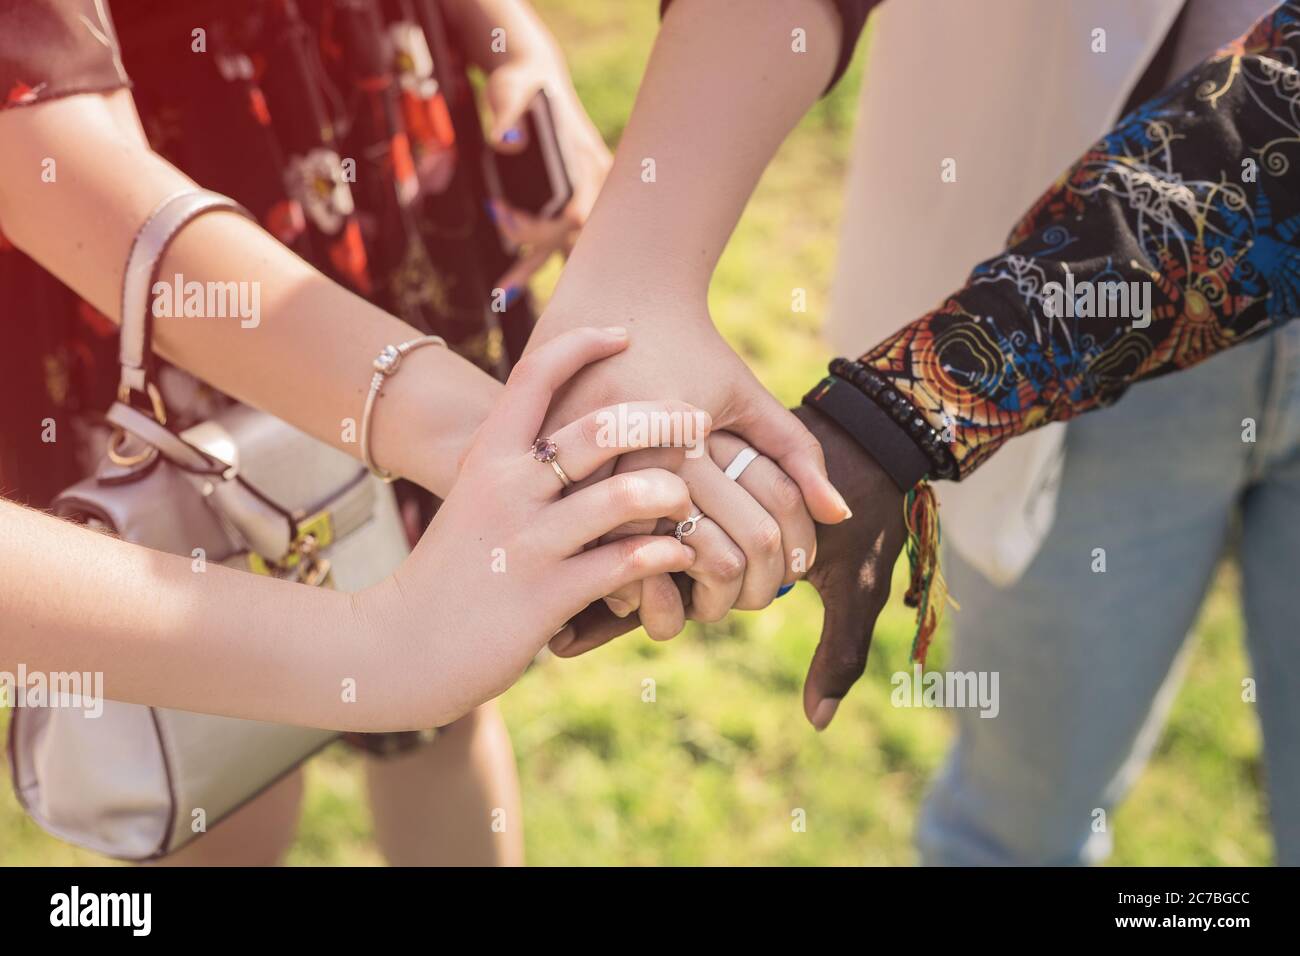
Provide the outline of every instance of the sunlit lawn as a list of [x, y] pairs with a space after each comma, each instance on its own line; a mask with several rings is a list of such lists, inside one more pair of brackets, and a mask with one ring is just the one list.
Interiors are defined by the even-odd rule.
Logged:
[[[521, 765], [529, 861], [540, 864], [889, 864], [914, 862], [910, 836], [918, 804], [951, 739], [941, 711], [891, 708], [889, 674], [906, 666], [911, 618], [896, 604], [881, 621], [868, 673], [826, 734], [814, 734], [801, 716], [799, 689], [820, 628], [821, 608], [812, 590], [804, 585], [765, 612], [735, 614], [725, 625], [690, 629], [671, 644], [655, 645], [640, 632], [577, 661], [545, 661], [502, 699]], [[1112, 815], [1117, 864], [1247, 864], [1268, 862], [1271, 855], [1260, 790], [1259, 738], [1252, 706], [1241, 701], [1242, 625], [1230, 571], [1225, 571], [1200, 617], [1188, 677], [1156, 756], [1130, 800]], [[821, 372], [827, 355], [817, 336], [833, 268], [839, 195], [861, 63], [807, 118], [770, 168], [723, 260], [710, 297], [715, 320], [768, 386], [791, 404]], [[538, 0], [537, 5], [565, 44], [580, 89], [599, 127], [613, 141], [621, 130], [655, 29], [654, 2], [592, 4], [573, 0]], [[356, 756], [337, 746], [310, 765], [307, 806], [292, 863], [381, 863], [371, 841]], [[48, 838], [22, 816], [7, 788], [0, 795], [0, 864], [97, 862], [97, 858]], [[809, 312], [791, 313], [791, 289], [808, 289]], [[931, 659], [942, 667], [949, 639], [944, 637]], [[807, 815], [804, 833], [791, 827], [796, 809]], [[644, 701], [646, 681], [654, 681], [654, 702]], [[554, 269], [539, 284], [544, 291], [554, 280]]]

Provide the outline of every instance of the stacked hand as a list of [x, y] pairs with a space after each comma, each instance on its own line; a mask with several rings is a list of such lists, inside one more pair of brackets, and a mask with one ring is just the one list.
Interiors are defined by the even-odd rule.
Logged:
[[[587, 604], [645, 576], [687, 570], [696, 556], [690, 546], [664, 535], [637, 535], [589, 549], [585, 545], [628, 522], [682, 521], [689, 516], [690, 502], [686, 482], [666, 469], [649, 468], [587, 482], [619, 454], [647, 446], [657, 438], [648, 432], [631, 433], [625, 445], [605, 441], [601, 425], [610, 410], [597, 410], [543, 431], [543, 420], [555, 390], [584, 366], [623, 351], [628, 341], [625, 330], [592, 328], [569, 331], [520, 361], [465, 457], [459, 479], [411, 555], [386, 582], [360, 596], [356, 609], [362, 623], [401, 645], [387, 648], [386, 659], [408, 662], [400, 670], [411, 687], [389, 687], [392, 701], [435, 702], [434, 722], [447, 723], [510, 686], [545, 643]], [[688, 416], [707, 434], [708, 419], [679, 401], [631, 405], [631, 414]], [[439, 621], [473, 622], [459, 630], [455, 640], [428, 641], [428, 631]], [[411, 715], [390, 712], [394, 727], [427, 725], [428, 714], [421, 709]], [[564, 480], [584, 481], [585, 486], [563, 497]], [[666, 464], [679, 463], [684, 452], [668, 450]], [[549, 449], [533, 446], [539, 434], [548, 437]], [[547, 462], [551, 450], [560, 469]]]
[[[654, 394], [679, 396], [711, 414], [714, 429], [705, 454], [685, 456], [674, 469], [689, 490], [692, 513], [705, 515], [689, 540], [698, 555], [690, 568], [678, 576], [654, 575], [615, 590], [603, 604], [590, 605], [550, 643], [552, 651], [563, 658], [579, 655], [641, 625], [657, 640], [675, 636], [688, 618], [714, 622], [732, 608], [765, 608], [783, 587], [807, 574], [827, 608], [821, 641], [811, 664], [804, 694], [805, 713], [818, 730], [828, 725], [840, 701], [863, 671], [874, 622], [889, 595], [890, 574], [905, 539], [901, 494], [891, 480], [850, 437], [818, 413], [802, 408], [789, 412], [767, 393], [714, 329], [705, 311], [679, 307], [671, 321], [658, 320], [654, 333], [634, 334], [628, 350], [581, 371], [561, 392], [548, 417], [571, 418], [591, 408]], [[652, 449], [624, 455], [598, 471], [594, 477], [665, 465], [664, 449]], [[581, 308], [557, 317], [554, 304], [535, 335], [535, 343], [562, 323], [581, 321]], [[723, 471], [747, 445], [762, 453], [733, 482]], [[613, 535], [663, 532], [672, 526], [643, 522], [619, 528]], [[613, 316], [635, 330], [638, 316], [628, 308]]]
[[853, 517], [839, 525], [818, 527], [818, 561], [807, 576], [818, 592], [825, 610], [821, 637], [805, 683], [803, 699], [805, 714], [818, 730], [826, 728], [840, 703], [864, 669], [876, 621], [889, 596], [891, 574], [906, 537], [903, 515], [903, 496], [893, 481], [849, 435], [820, 413], [802, 406], [794, 412], [814, 434], [825, 452], [830, 479], [843, 491], [853, 510]]
[[[837, 703], [861, 672], [875, 617], [888, 595], [889, 573], [903, 541], [900, 494], [874, 462], [834, 426], [801, 409], [793, 415], [768, 393], [714, 328], [701, 292], [668, 280], [644, 287], [634, 276], [698, 274], [673, 262], [644, 263], [630, 273], [613, 264], [565, 278], [529, 344], [532, 351], [569, 330], [617, 322], [631, 332], [628, 348], [582, 369], [560, 389], [539, 430], [543, 435], [602, 408], [669, 396], [709, 413], [714, 434], [687, 454], [662, 447], [608, 457], [570, 492], [612, 476], [673, 471], [687, 488], [689, 515], [701, 515], [687, 541], [694, 550], [694, 562], [680, 574], [657, 573], [628, 580], [577, 616], [550, 641], [556, 655], [576, 656], [640, 625], [658, 641], [678, 635], [687, 619], [716, 622], [732, 609], [763, 609], [786, 587], [807, 574], [828, 606], [826, 625], [805, 688], [805, 710], [816, 727], [827, 725]], [[556, 251], [569, 251], [611, 167], [611, 156], [578, 100], [558, 52], [545, 42], [527, 42], [493, 63], [484, 94], [494, 117], [488, 139], [504, 152], [524, 146], [517, 136], [525, 110], [539, 89], [546, 89], [574, 191], [573, 199], [555, 220], [542, 220], [502, 203], [494, 203], [494, 214], [504, 235], [524, 252], [497, 285], [517, 288]], [[602, 542], [669, 534], [681, 516], [673, 520], [646, 518], [601, 536]], [[734, 480], [723, 473], [750, 446], [760, 454]]]
[[[836, 525], [818, 524], [806, 576], [820, 594], [825, 613], [821, 636], [805, 681], [803, 704], [807, 718], [819, 731], [828, 726], [843, 698], [864, 671], [876, 619], [890, 596], [890, 576], [905, 541], [902, 495], [891, 479], [853, 439], [817, 412], [801, 407], [793, 411], [816, 437], [825, 451], [830, 480], [846, 494], [854, 516]], [[580, 655], [642, 625], [639, 614], [615, 615], [605, 605], [594, 604], [585, 609], [565, 632], [550, 643], [552, 651], [563, 658]], [[769, 498], [789, 494], [790, 479], [777, 469], [768, 488], [750, 488], [756, 496]], [[704, 560], [702, 554], [685, 574], [696, 581], [693, 588], [681, 588], [693, 607]], [[710, 449], [739, 447], [739, 440], [726, 432], [714, 432], [709, 441]], [[645, 454], [640, 452], [620, 458], [619, 468]], [[684, 477], [690, 466], [685, 461], [679, 471]], [[691, 614], [694, 619], [705, 620], [703, 615]]]

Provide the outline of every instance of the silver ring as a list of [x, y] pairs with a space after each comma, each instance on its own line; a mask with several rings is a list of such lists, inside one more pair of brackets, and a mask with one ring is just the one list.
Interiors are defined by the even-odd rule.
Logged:
[[676, 539], [680, 542], [686, 537], [694, 533], [699, 523], [704, 517], [702, 513], [697, 513], [690, 516], [677, 524], [674, 533]]
[[749, 465], [760, 456], [754, 448], [747, 446], [738, 452], [724, 471], [725, 476], [733, 481], [737, 481]]
[[550, 465], [561, 482], [563, 488], [567, 489], [571, 486], [572, 482], [557, 461], [558, 447], [551, 438], [538, 438], [532, 448], [532, 455], [535, 460]]

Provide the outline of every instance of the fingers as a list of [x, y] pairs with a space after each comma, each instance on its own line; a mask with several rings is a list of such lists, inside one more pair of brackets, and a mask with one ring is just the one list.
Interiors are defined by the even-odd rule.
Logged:
[[[661, 574], [641, 581], [641, 598], [637, 616], [649, 636], [655, 641], [667, 641], [678, 635], [685, 626], [685, 599], [675, 580], [667, 574]], [[667, 540], [676, 540], [671, 536], [667, 536]]]
[[822, 633], [805, 682], [803, 701], [806, 716], [816, 730], [824, 730], [832, 720], [841, 701], [864, 671], [875, 625], [881, 605], [864, 601], [854, 586], [848, 585], [834, 593], [822, 592], [825, 613]]
[[[617, 616], [625, 616], [634, 612], [652, 639], [662, 641], [670, 639], [680, 633], [686, 621], [686, 608], [690, 601], [691, 589], [689, 585], [663, 576], [642, 582], [634, 587], [621, 589], [614, 597], [622, 603], [611, 607]], [[650, 448], [621, 455], [616, 464], [616, 472], [623, 473], [649, 468], [678, 468], [682, 462], [682, 455], [672, 449]], [[643, 523], [631, 522], [615, 530], [614, 536], [648, 533], [671, 534], [675, 521], [657, 521], [647, 526]], [[696, 564], [700, 564], [699, 545], [696, 541]]]
[[[616, 472], [633, 471], [642, 468], [666, 468], [673, 471], [680, 463], [681, 455], [672, 449], [652, 448], [623, 455], [612, 465]], [[638, 582], [625, 586], [606, 596], [605, 603], [615, 617], [624, 618], [635, 614], [641, 605], [642, 584]], [[629, 522], [602, 538], [601, 543], [632, 535], [657, 533], [661, 521], [651, 520]], [[633, 462], [639, 463], [634, 467], [624, 465]]]
[[[627, 522], [661, 517], [676, 521], [684, 520], [690, 513], [691, 501], [685, 482], [678, 476], [662, 469], [646, 469], [612, 476], [587, 487], [579, 489], [545, 507], [535, 520], [537, 536], [548, 552], [564, 557], [579, 553], [589, 543]], [[597, 597], [610, 592], [602, 591]]]
[[554, 244], [534, 245], [529, 248], [528, 252], [519, 257], [497, 281], [496, 288], [504, 290], [507, 304], [512, 303], [535, 273], [543, 268], [552, 255], [563, 246], [561, 241]]
[[557, 460], [572, 481], [580, 482], [598, 470], [601, 466], [630, 451], [649, 448], [678, 449], [660, 457], [662, 468], [675, 469], [682, 461], [685, 446], [696, 447], [707, 438], [711, 422], [707, 414], [683, 402], [660, 401], [626, 403], [597, 410], [547, 436], [557, 445]]
[[604, 603], [613, 615], [621, 619], [627, 617], [638, 609], [640, 604], [641, 586], [639, 582], [619, 589], [611, 594], [605, 596]]
[[[735, 481], [763, 510], [775, 520], [780, 530], [783, 569], [782, 586], [791, 585], [813, 567], [816, 550], [816, 529], [797, 484], [771, 460], [761, 456], [752, 460]], [[746, 446], [744, 441], [729, 433], [720, 432], [710, 436], [709, 447], [713, 461], [724, 471]]]
[[765, 607], [774, 599], [785, 575], [780, 526], [743, 488], [727, 477], [711, 457], [685, 461], [680, 473], [690, 489], [692, 499], [698, 507], [743, 555], [738, 569], [728, 567], [728, 557], [696, 544], [700, 557], [692, 576], [699, 580], [698, 574], [713, 568], [721, 572], [739, 570], [742, 588], [733, 595], [735, 608], [756, 609]]
[[822, 449], [816, 439], [801, 422], [770, 395], [763, 391], [763, 396], [749, 406], [730, 429], [742, 436], [759, 451], [771, 459], [798, 484], [808, 510], [813, 518], [824, 524], [837, 524], [850, 516], [851, 512], [840, 493], [832, 486], [828, 478]]
[[501, 396], [481, 428], [478, 441], [483, 446], [501, 454], [515, 454], [532, 446], [537, 437], [554, 393], [580, 370], [587, 365], [622, 351], [627, 345], [627, 330], [619, 328], [583, 328], [567, 331], [526, 354], [516, 365]]
[[517, 153], [526, 148], [526, 125], [521, 121], [539, 87], [524, 74], [507, 68], [500, 68], [489, 73], [484, 92], [485, 97], [492, 114], [491, 129], [487, 137], [495, 149], [504, 153]]
[[695, 532], [686, 540], [696, 551], [696, 561], [689, 573], [693, 583], [690, 590], [688, 616], [692, 619], [704, 622], [715, 622], [723, 619], [737, 603], [746, 580], [746, 555], [719, 525], [710, 518], [705, 516], [697, 525]]
[[582, 220], [563, 211], [551, 218], [544, 218], [518, 208], [502, 200], [490, 200], [489, 211], [505, 239], [513, 246], [544, 251], [547, 255], [558, 250], [564, 250], [567, 240], [579, 232]]
[[688, 569], [695, 559], [694, 550], [670, 536], [648, 535], [621, 539], [572, 556], [561, 564], [557, 584], [566, 591], [566, 600], [576, 605], [586, 605], [631, 582]]

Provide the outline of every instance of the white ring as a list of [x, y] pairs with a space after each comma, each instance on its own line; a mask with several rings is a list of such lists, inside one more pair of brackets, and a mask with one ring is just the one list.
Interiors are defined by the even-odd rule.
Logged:
[[749, 465], [761, 455], [753, 448], [746, 445], [734, 458], [724, 471], [725, 476], [734, 481], [738, 480]]

